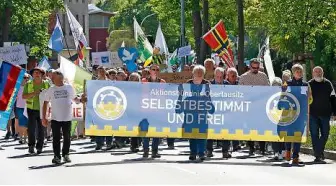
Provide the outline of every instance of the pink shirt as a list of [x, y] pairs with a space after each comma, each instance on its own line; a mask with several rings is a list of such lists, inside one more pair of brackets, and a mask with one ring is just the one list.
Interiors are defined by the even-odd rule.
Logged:
[[16, 107], [21, 108], [25, 108], [26, 103], [24, 99], [22, 97], [24, 86], [21, 86], [18, 92], [17, 96]]

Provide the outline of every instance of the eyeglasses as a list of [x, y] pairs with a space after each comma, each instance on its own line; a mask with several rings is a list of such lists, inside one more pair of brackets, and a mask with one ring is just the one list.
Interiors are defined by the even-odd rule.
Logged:
[[161, 70], [157, 69], [151, 69], [151, 70], [159, 72]]

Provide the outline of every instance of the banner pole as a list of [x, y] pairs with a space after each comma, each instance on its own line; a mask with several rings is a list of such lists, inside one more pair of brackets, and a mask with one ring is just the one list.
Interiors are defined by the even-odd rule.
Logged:
[[[84, 129], [84, 136], [85, 134], [85, 123], [86, 109], [86, 103], [88, 101], [83, 102], [83, 115]], [[83, 93], [87, 99], [87, 97], [86, 92], [87, 94], [86, 87], [86, 81], [84, 78], [84, 83], [83, 87], [84, 91]]]

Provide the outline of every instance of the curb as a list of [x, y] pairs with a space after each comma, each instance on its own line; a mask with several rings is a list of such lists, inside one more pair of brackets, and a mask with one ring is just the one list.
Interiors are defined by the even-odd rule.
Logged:
[[[336, 160], [336, 152], [334, 151], [325, 151], [324, 154], [326, 159]], [[306, 147], [301, 147], [300, 150], [300, 152], [304, 154], [308, 154], [314, 156], [314, 152], [312, 148]]]

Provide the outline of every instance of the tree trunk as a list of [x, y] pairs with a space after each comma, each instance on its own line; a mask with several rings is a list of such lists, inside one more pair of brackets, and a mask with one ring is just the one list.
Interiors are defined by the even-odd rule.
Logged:
[[245, 37], [244, 28], [244, 22], [243, 5], [243, 0], [236, 0], [238, 15], [238, 52], [238, 70], [239, 74], [240, 74], [244, 73], [245, 69], [244, 58], [244, 35]]
[[2, 40], [1, 44], [2, 46], [3, 42], [9, 41], [9, 34], [11, 18], [12, 11], [11, 2], [7, 3], [9, 4], [5, 4], [4, 19], [2, 34]]
[[[202, 27], [202, 36], [209, 31], [209, 4], [208, 0], [203, 0], [203, 17], [202, 22], [203, 20]], [[202, 63], [208, 57], [206, 56], [210, 56], [211, 51], [210, 49], [206, 43], [203, 39], [201, 39], [200, 58], [199, 62], [200, 61]]]
[[202, 24], [200, 8], [200, 1], [198, 0], [193, 0], [193, 12], [192, 10], [193, 23], [194, 35], [196, 51], [197, 61], [198, 64], [202, 64], [203, 61], [201, 61], [201, 52], [202, 28]]

